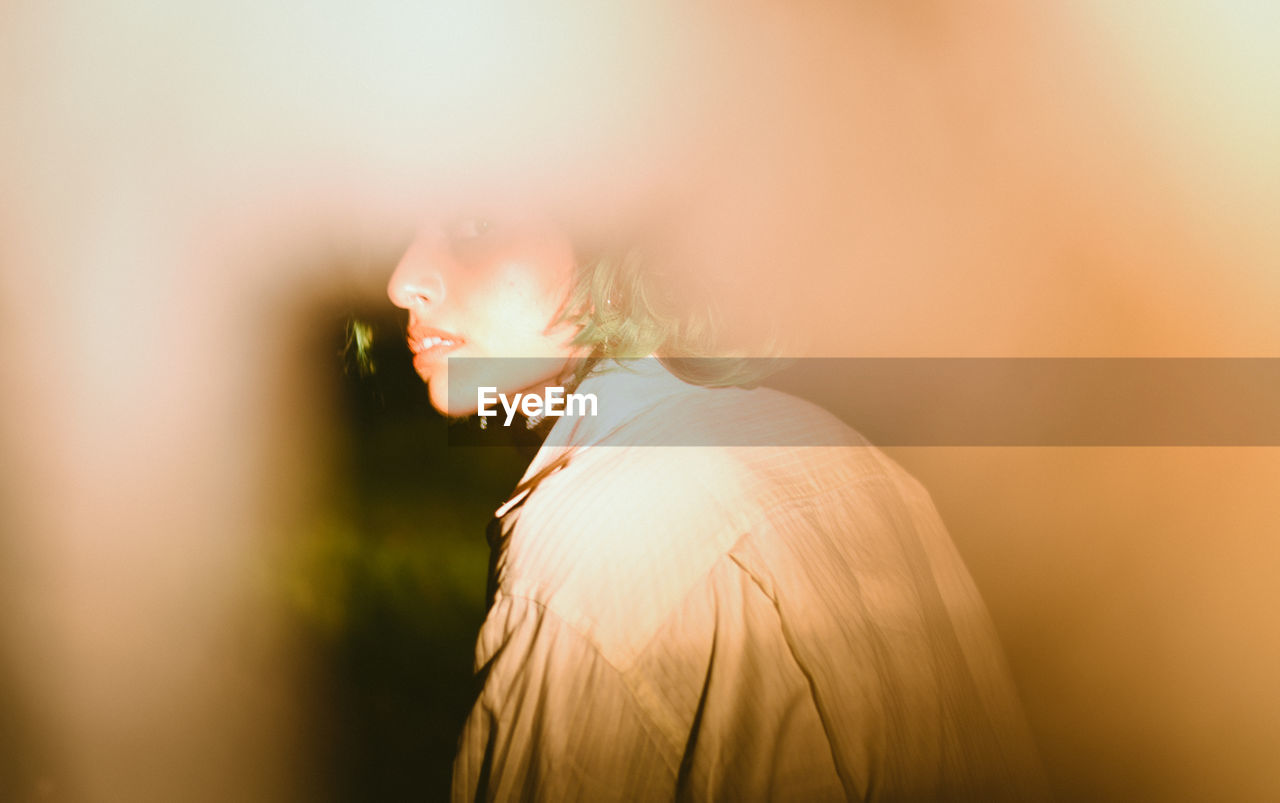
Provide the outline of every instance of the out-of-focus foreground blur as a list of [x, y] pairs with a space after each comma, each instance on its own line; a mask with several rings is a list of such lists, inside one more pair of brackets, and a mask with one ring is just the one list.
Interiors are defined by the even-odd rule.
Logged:
[[[1260, 2], [1068, 3], [802, 3], [768, 9], [557, 3], [358, 10], [346, 4], [133, 3], [8, 3], [0, 12], [0, 792], [4, 800], [234, 800], [431, 798], [444, 790], [457, 726], [469, 702], [468, 667], [484, 589], [484, 522], [521, 470], [514, 454], [445, 448], [442, 422], [429, 411], [380, 289], [427, 198], [526, 193], [602, 229], [662, 209], [678, 211], [684, 267], [724, 281], [746, 327], [762, 303], [807, 337], [807, 355], [1280, 357], [1280, 7]], [[995, 617], [1053, 785], [1064, 800], [1280, 800], [1280, 543], [1280, 453], [1274, 448], [927, 448], [891, 450], [931, 490]], [[375, 326], [372, 373], [342, 351], [352, 317]]]

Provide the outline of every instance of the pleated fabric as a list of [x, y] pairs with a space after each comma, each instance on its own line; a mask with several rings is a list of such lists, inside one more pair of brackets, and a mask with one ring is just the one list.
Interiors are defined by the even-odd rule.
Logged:
[[[1047, 797], [1035, 752], [989, 616], [927, 493], [913, 478], [842, 423], [815, 406], [770, 390], [710, 389], [684, 384], [652, 363], [649, 368], [594, 374], [577, 391], [597, 393], [601, 418], [561, 419], [494, 525], [491, 606], [477, 641], [476, 666], [483, 686], [463, 732], [454, 769], [454, 800], [1023, 801]], [[690, 432], [702, 446], [676, 446]]]

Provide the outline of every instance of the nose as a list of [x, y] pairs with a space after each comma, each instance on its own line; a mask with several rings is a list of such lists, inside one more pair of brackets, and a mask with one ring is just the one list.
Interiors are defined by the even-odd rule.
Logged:
[[423, 235], [414, 240], [399, 261], [389, 281], [387, 290], [389, 299], [398, 307], [409, 310], [429, 305], [437, 304], [444, 299], [445, 287], [441, 262], [442, 258], [430, 237]]

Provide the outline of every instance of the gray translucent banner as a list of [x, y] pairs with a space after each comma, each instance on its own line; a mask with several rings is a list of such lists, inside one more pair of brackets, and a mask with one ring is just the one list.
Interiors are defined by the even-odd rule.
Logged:
[[[451, 408], [465, 416], [449, 431], [451, 445], [488, 445], [509, 442], [510, 430], [532, 428], [535, 436], [551, 428], [550, 443], [571, 443], [585, 435], [604, 445], [726, 446], [845, 445], [858, 442], [849, 428], [878, 446], [1280, 446], [1280, 358], [838, 358], [775, 360], [686, 359], [677, 361], [631, 360], [605, 364], [578, 386], [556, 361], [449, 359]], [[594, 416], [575, 407], [568, 416], [552, 394], [552, 415], [536, 414], [529, 418], [495, 400], [482, 430], [475, 411], [478, 386], [502, 387], [509, 376], [521, 387], [540, 387], [546, 378], [565, 388], [564, 395], [594, 393], [598, 410]], [[744, 382], [757, 390], [704, 387], [708, 384]]]

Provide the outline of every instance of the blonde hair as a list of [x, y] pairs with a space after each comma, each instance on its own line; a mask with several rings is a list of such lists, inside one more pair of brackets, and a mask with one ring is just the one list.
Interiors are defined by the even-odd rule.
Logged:
[[601, 360], [657, 356], [672, 373], [690, 383], [713, 387], [751, 385], [778, 368], [776, 337], [752, 350], [763, 353], [755, 358], [739, 353], [726, 342], [724, 319], [714, 288], [664, 271], [647, 250], [632, 245], [623, 249], [599, 250], [581, 255], [561, 319], [580, 327], [573, 344], [584, 348], [590, 355], [580, 374], [585, 375]]

